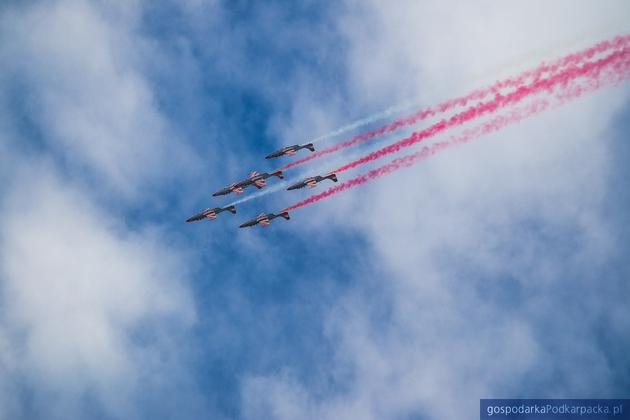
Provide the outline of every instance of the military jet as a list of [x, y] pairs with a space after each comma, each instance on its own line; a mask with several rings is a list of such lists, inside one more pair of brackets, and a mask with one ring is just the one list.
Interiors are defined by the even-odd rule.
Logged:
[[239, 194], [243, 193], [244, 188], [250, 185], [254, 185], [259, 189], [263, 188], [266, 184], [266, 179], [272, 176], [275, 176], [281, 179], [284, 179], [284, 175], [279, 169], [271, 173], [259, 173], [255, 171], [251, 172], [249, 178], [246, 179], [237, 183], [233, 183], [218, 191], [213, 194], [213, 196], [217, 196], [224, 195], [228, 194], [232, 192]]
[[220, 212], [228, 211], [236, 215], [236, 209], [234, 205], [233, 205], [222, 208], [218, 207], [212, 209], [208, 208], [197, 214], [188, 218], [185, 222], [190, 222], [202, 220], [205, 218], [212, 220], [216, 219], [217, 214], [222, 213]]
[[332, 173], [322, 176], [320, 175], [303, 179], [303, 180], [288, 187], [287, 190], [293, 190], [302, 188], [307, 187], [312, 188], [316, 186], [316, 184], [326, 179], [331, 179], [334, 183], [338, 181], [336, 174]]
[[309, 143], [302, 145], [297, 145], [287, 146], [280, 149], [266, 156], [266, 159], [269, 159], [279, 157], [285, 155], [291, 156], [295, 155], [298, 150], [306, 148], [312, 152], [316, 151], [315, 150], [313, 143]]
[[259, 224], [264, 227], [267, 227], [270, 223], [270, 221], [276, 218], [281, 217], [285, 218], [286, 220], [290, 220], [289, 212], [285, 211], [277, 214], [270, 213], [266, 214], [262, 213], [255, 218], [240, 225], [239, 228], [250, 227]]

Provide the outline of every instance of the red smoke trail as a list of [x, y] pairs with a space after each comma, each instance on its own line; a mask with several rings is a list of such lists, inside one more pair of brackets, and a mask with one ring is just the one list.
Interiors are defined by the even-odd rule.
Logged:
[[450, 128], [461, 125], [474, 119], [494, 112], [507, 106], [513, 105], [530, 96], [547, 91], [551, 92], [557, 86], [564, 86], [580, 77], [588, 76], [597, 77], [600, 71], [620, 60], [626, 59], [630, 54], [630, 49], [623, 49], [614, 52], [603, 58], [577, 66], [570, 66], [558, 73], [545, 79], [539, 79], [528, 85], [524, 85], [504, 96], [498, 92], [492, 100], [485, 102], [481, 102], [453, 116], [446, 120], [442, 120], [423, 130], [413, 133], [408, 137], [363, 156], [330, 172], [339, 173], [396, 152], [403, 148], [408, 147], [441, 133]]
[[567, 55], [548, 64], [544, 62], [534, 69], [525, 71], [517, 76], [500, 81], [488, 87], [476, 90], [464, 96], [448, 100], [436, 106], [421, 110], [413, 114], [398, 119], [381, 127], [355, 136], [347, 140], [324, 149], [310, 154], [302, 158], [286, 164], [279, 169], [284, 170], [363, 142], [375, 137], [392, 132], [404, 126], [411, 125], [425, 119], [447, 111], [458, 106], [466, 106], [469, 101], [482, 99], [489, 95], [498, 93], [503, 89], [511, 87], [518, 87], [530, 78], [536, 81], [545, 73], [553, 73], [566, 66], [577, 64], [607, 50], [625, 47], [630, 40], [630, 35], [617, 36], [611, 40], [603, 41], [593, 46], [578, 52]]
[[552, 105], [561, 105], [571, 100], [576, 99], [586, 93], [592, 92], [604, 86], [616, 84], [630, 77], [630, 61], [627, 56], [625, 59], [612, 64], [609, 72], [605, 74], [598, 73], [591, 78], [581, 83], [567, 84], [562, 91], [555, 95], [556, 102], [552, 104], [551, 100], [547, 98], [539, 99], [526, 106], [512, 108], [509, 112], [495, 117], [475, 127], [464, 130], [460, 135], [452, 136], [447, 140], [439, 141], [427, 146], [423, 146], [419, 151], [412, 154], [397, 158], [388, 163], [326, 190], [321, 193], [313, 195], [282, 210], [283, 211], [291, 211], [316, 202], [333, 195], [342, 192], [398, 170], [404, 167], [408, 167], [449, 147], [467, 142], [473, 139], [499, 130], [507, 126], [518, 122], [528, 117], [539, 113], [547, 109]]

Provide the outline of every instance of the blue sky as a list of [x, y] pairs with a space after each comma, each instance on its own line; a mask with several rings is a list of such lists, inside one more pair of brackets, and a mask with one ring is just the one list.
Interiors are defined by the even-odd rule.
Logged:
[[[628, 178], [629, 90], [626, 82], [445, 153], [382, 180], [294, 212], [291, 221], [278, 220], [268, 229], [238, 229], [237, 225], [262, 211], [278, 211], [309, 192], [271, 194], [238, 206], [238, 215], [222, 214], [215, 221], [185, 224], [185, 218], [201, 209], [229, 203], [232, 198], [212, 198], [212, 192], [252, 171], [276, 168], [264, 155], [282, 145], [298, 143], [410, 99], [430, 104], [630, 29], [630, 9], [625, 1], [494, 4], [462, 5], [457, 2], [369, 1], [316, 2], [124, 1], [53, 0], [3, 3], [0, 12], [0, 221], [0, 420], [23, 418], [427, 419], [464, 418], [477, 413], [479, 398], [559, 397], [622, 397], [630, 391], [628, 249], [630, 244]], [[327, 161], [323, 169], [371, 147], [375, 142]], [[294, 171], [295, 176], [321, 169], [315, 165]]]

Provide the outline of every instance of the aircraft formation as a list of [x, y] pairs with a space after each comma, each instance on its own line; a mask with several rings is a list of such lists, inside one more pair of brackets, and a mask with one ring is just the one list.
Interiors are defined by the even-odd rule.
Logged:
[[[614, 86], [630, 78], [630, 34], [624, 34], [595, 44], [551, 61], [543, 61], [536, 67], [470, 92], [395, 118], [378, 127], [360, 132], [351, 137], [322, 148], [315, 153], [315, 144], [319, 139], [333, 136], [338, 130], [308, 143], [286, 146], [264, 157], [270, 159], [295, 155], [302, 149], [311, 151], [273, 171], [260, 173], [253, 170], [246, 179], [228, 185], [212, 195], [217, 196], [243, 193], [250, 185], [262, 190], [270, 178], [284, 179], [283, 171], [310, 161], [397, 131], [403, 127], [410, 127], [421, 121], [428, 120], [425, 126], [351, 160], [325, 174], [308, 177], [288, 186], [287, 190], [298, 190], [306, 187], [313, 188], [326, 179], [337, 184], [339, 174], [396, 154], [400, 155], [385, 163], [353, 176], [341, 183], [325, 190], [311, 195], [275, 213], [262, 213], [253, 219], [241, 224], [241, 228], [259, 225], [265, 227], [278, 218], [290, 219], [289, 212], [411, 166], [447, 149], [497, 131], [554, 107], [562, 105], [605, 86]], [[279, 185], [263, 192], [235, 202], [225, 207], [208, 208], [188, 218], [187, 222], [214, 219], [223, 212], [237, 213], [235, 205], [257, 196], [275, 191]], [[422, 141], [422, 146], [404, 155], [401, 151], [411, 147], [419, 146]], [[373, 120], [367, 118], [361, 124], [348, 126], [356, 128]]]
[[[284, 173], [279, 169], [274, 171], [260, 173], [256, 171], [252, 171], [246, 179], [232, 183], [212, 194], [214, 196], [223, 196], [232, 193], [237, 194], [242, 194], [247, 187], [253, 186], [260, 190], [266, 186], [268, 178], [275, 177], [280, 179], [284, 179]], [[272, 213], [262, 213], [239, 226], [241, 228], [259, 225], [263, 227], [269, 226], [270, 222], [275, 219], [280, 217], [290, 221], [289, 213], [285, 210], [276, 214]], [[225, 207], [207, 208], [200, 212], [186, 219], [186, 222], [200, 221], [205, 219], [210, 220], [216, 219], [217, 215], [226, 211], [236, 214], [236, 205], [230, 205]], [[305, 187], [314, 188], [318, 183], [328, 179], [338, 183], [337, 175], [333, 173], [326, 174], [308, 177], [300, 181], [289, 186], [286, 190], [293, 190], [300, 189]], [[298, 144], [284, 147], [265, 156], [266, 159], [271, 159], [283, 156], [293, 156], [300, 150], [307, 149], [311, 152], [315, 151], [314, 143], [308, 143], [301, 145]]]

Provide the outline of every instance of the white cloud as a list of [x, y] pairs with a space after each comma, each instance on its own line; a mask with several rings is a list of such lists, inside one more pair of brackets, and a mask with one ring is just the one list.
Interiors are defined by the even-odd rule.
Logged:
[[133, 399], [148, 389], [154, 389], [165, 373], [176, 377], [178, 370], [176, 342], [166, 336], [189, 328], [194, 320], [192, 301], [188, 294], [182, 261], [165, 246], [161, 246], [159, 233], [133, 232], [87, 200], [81, 191], [61, 184], [53, 171], [47, 168], [20, 171], [20, 181], [5, 198], [4, 217], [1, 233], [3, 319], [11, 342], [0, 353], [12, 357], [8, 364], [34, 388], [36, 401], [48, 405], [52, 417], [79, 415], [75, 410], [89, 390], [110, 414], [121, 416], [137, 408]]
[[125, 2], [101, 4], [80, 0], [60, 0], [7, 9], [1, 18], [3, 42], [0, 49], [8, 66], [4, 71], [9, 83], [16, 80], [27, 88], [20, 94], [27, 98], [29, 112], [41, 131], [46, 134], [43, 139], [62, 161], [78, 175], [87, 175], [102, 183], [102, 187], [136, 200], [153, 179], [159, 180], [168, 179], [172, 171], [164, 170], [165, 165], [173, 159], [184, 161], [188, 159], [185, 145], [179, 142], [175, 133], [159, 110], [159, 106], [148, 82], [141, 72], [154, 55], [150, 43], [138, 34], [139, 6], [138, 2]]
[[186, 346], [196, 317], [185, 253], [168, 244], [163, 230], [154, 224], [130, 225], [122, 221], [126, 204], [145, 205], [152, 188], [172, 177], [183, 176], [195, 164], [160, 108], [145, 71], [157, 51], [138, 31], [141, 10], [138, 2], [94, 2], [79, 0], [60, 0], [7, 5], [0, 9], [1, 102], [0, 135], [1, 222], [0, 229], [0, 418], [82, 418], [99, 415], [128, 419], [159, 411], [165, 416], [193, 417], [203, 403], [192, 380]]

